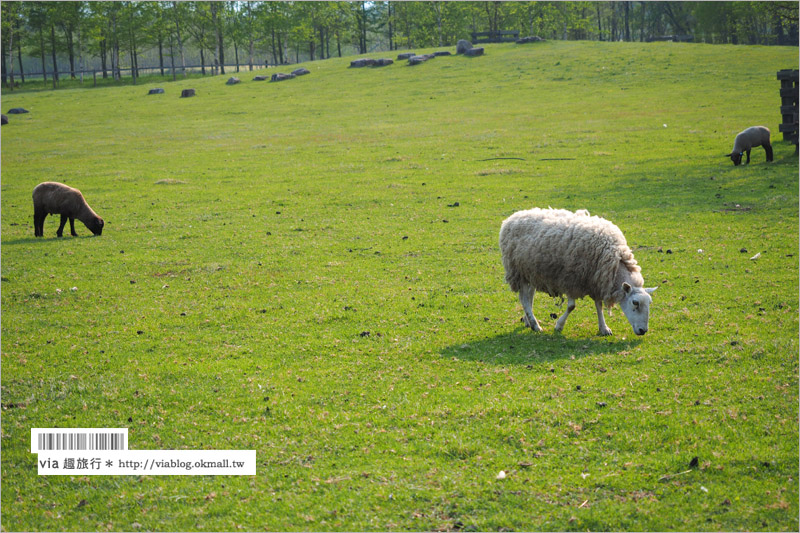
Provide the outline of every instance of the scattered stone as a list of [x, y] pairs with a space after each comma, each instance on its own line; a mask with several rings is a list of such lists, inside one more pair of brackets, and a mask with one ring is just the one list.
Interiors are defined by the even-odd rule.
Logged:
[[29, 111], [23, 108], [11, 108], [13, 109], [9, 109], [8, 114], [22, 114], [29, 113]]
[[262, 75], [258, 75], [260, 76], [255, 76], [253, 79], [253, 81], [266, 81], [268, 78], [268, 76]]
[[417, 55], [413, 56], [408, 59], [408, 64], [411, 65], [416, 65], [424, 62], [435, 57], [431, 54], [427, 54], [423, 55]]
[[392, 59], [386, 58], [383, 58], [375, 60], [375, 62], [372, 66], [378, 67], [391, 65], [394, 61]]
[[2, 114], [1, 116], [0, 114], [1, 119], [0, 121], [2, 125], [4, 125], [8, 124], [8, 118], [6, 115]]
[[528, 36], [519, 39], [515, 42], [518, 44], [524, 44], [532, 42], [540, 42], [545, 40], [537, 36]]
[[283, 81], [286, 80], [291, 79], [295, 77], [293, 74], [277, 73], [272, 75], [271, 80], [273, 82]]
[[436, 57], [444, 56], [448, 56], [452, 55], [450, 51], [437, 51], [432, 54]]
[[472, 43], [466, 40], [462, 40], [457, 41], [456, 52], [458, 54], [462, 54], [466, 52], [468, 50], [472, 48]]
[[163, 88], [154, 88], [149, 90], [148, 95], [159, 94], [164, 94], [165, 92]]
[[412, 52], [405, 52], [407, 53], [402, 53], [397, 56], [397, 60], [406, 60], [416, 55], [416, 53]]
[[239, 83], [242, 81], [238, 78], [236, 77], [232, 77], [227, 80], [226, 85], [234, 85]]
[[749, 251], [744, 247], [740, 249], [740, 253], [746, 253]]
[[309, 70], [305, 68], [301, 68], [294, 70], [292, 73], [293, 76], [300, 76], [308, 74], [310, 74]]
[[352, 68], [358, 68], [375, 65], [375, 60], [370, 58], [361, 58], [363, 59], [352, 60], [350, 66]]
[[695, 456], [696, 457], [693, 457], [689, 464], [689, 468], [694, 468], [698, 467], [699, 463], [699, 458]]
[[484, 49], [483, 47], [480, 47], [476, 48], [472, 48], [464, 52], [464, 55], [468, 56], [473, 57], [479, 56], [484, 54]]
[[181, 93], [181, 98], [192, 97], [196, 95], [195, 89], [183, 89]]

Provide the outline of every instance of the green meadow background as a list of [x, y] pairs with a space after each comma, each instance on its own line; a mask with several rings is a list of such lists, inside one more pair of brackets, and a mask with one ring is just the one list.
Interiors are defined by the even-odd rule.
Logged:
[[[2, 109], [25, 107], [2, 130], [2, 530], [11, 531], [495, 530], [798, 530], [798, 160], [793, 146], [781, 141], [777, 70], [799, 67], [796, 48], [662, 43], [547, 42], [487, 45], [484, 57], [438, 57], [418, 66], [349, 69], [350, 57], [306, 63], [312, 74], [279, 83], [250, 81], [256, 73], [240, 72], [242, 83], [228, 87], [223, 76], [134, 86], [2, 93]], [[588, 210], [619, 225], [655, 292], [648, 335], [637, 338], [618, 309], [607, 321], [615, 335], [600, 338], [591, 300], [580, 300], [562, 335], [552, 332], [560, 302], [540, 293], [533, 306], [546, 332], [525, 330], [517, 297], [505, 285], [497, 242], [500, 225], [512, 212], [536, 206]], [[30, 446], [31, 427], [128, 427], [132, 449], [255, 449], [259, 469], [253, 477], [39, 476]], [[78, 187], [106, 224], [101, 238], [77, 222], [78, 237], [56, 238], [57, 218], [47, 217], [44, 238], [33, 238], [31, 190], [48, 179]], [[776, 161], [766, 164], [763, 148], [753, 149], [751, 165], [734, 167], [727, 157], [737, 132], [755, 124], [771, 128]], [[179, 99], [183, 88], [195, 88], [197, 97]], [[167, 93], [147, 96], [158, 85]]]

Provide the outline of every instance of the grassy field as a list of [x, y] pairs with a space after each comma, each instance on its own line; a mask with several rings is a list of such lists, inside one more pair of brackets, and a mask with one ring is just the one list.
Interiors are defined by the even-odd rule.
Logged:
[[[149, 86], [3, 93], [3, 109], [27, 107], [2, 129], [2, 530], [692, 530], [798, 530], [798, 165], [793, 146], [780, 141], [777, 69], [799, 67], [796, 48], [629, 43], [552, 42], [530, 45], [488, 45], [482, 58], [440, 57], [418, 66], [348, 69], [350, 58], [307, 63], [312, 74], [280, 83], [252, 82], [226, 87], [226, 76], [164, 83], [166, 95], [147, 96]], [[562, 334], [552, 333], [559, 302], [540, 295], [533, 306], [546, 332], [524, 330], [518, 298], [505, 286], [497, 242], [501, 221], [516, 210], [548, 206], [588, 210], [619, 225], [641, 265], [647, 286], [656, 286], [648, 335], [637, 338], [619, 310], [607, 321], [615, 335], [599, 338], [592, 300], [581, 300]], [[259, 473], [253, 477], [39, 477], [30, 447], [30, 427], [128, 427], [133, 449], [256, 449]], [[100, 238], [77, 222], [78, 237], [54, 238], [58, 220], [47, 217], [44, 239], [33, 238], [31, 190], [46, 179], [78, 187], [107, 224]], [[766, 164], [762, 148], [753, 150], [751, 165], [736, 167], [726, 158], [737, 132], [756, 123], [772, 128], [776, 161]], [[180, 90], [191, 86], [198, 96], [180, 100]]]

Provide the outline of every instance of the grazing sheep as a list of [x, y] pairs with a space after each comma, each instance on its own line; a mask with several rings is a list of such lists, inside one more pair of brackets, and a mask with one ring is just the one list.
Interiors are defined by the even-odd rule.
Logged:
[[72, 236], [77, 236], [74, 226], [74, 218], [80, 220], [96, 235], [101, 235], [104, 224], [103, 220], [89, 207], [80, 191], [63, 184], [55, 182], [43, 182], [36, 186], [33, 191], [35, 237], [42, 237], [44, 220], [48, 214], [61, 214], [60, 226], [57, 231], [57, 236], [62, 237], [64, 227], [68, 219]]
[[569, 315], [575, 308], [575, 300], [589, 295], [595, 302], [600, 336], [613, 333], [605, 323], [602, 311], [603, 302], [609, 308], [618, 303], [638, 336], [648, 331], [649, 306], [652, 300], [649, 295], [655, 288], [644, 288], [640, 269], [619, 228], [607, 220], [589, 214], [585, 209], [573, 213], [568, 210], [535, 208], [515, 213], [503, 222], [500, 232], [500, 245], [506, 280], [513, 292], [517, 292], [525, 313], [523, 320], [526, 325], [537, 332], [542, 330], [532, 311], [533, 297], [537, 289], [554, 297], [567, 295], [568, 303], [566, 311], [557, 321], [555, 330], [561, 332]]
[[746, 151], [747, 156], [746, 163], [750, 164], [750, 152], [753, 147], [763, 146], [766, 153], [766, 161], [773, 161], [773, 150], [770, 143], [770, 130], [763, 126], [754, 126], [746, 129], [739, 133], [735, 139], [733, 150], [730, 154], [726, 154], [726, 157], [730, 157], [736, 167], [741, 164], [742, 157]]

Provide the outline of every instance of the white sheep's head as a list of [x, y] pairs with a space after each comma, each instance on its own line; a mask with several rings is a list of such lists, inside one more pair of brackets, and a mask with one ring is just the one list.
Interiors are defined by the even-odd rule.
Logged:
[[630, 323], [636, 335], [644, 335], [648, 330], [649, 311], [652, 300], [650, 294], [655, 291], [658, 287], [652, 288], [632, 287], [629, 283], [623, 283], [622, 288], [624, 294], [623, 298], [619, 303], [621, 309]]

